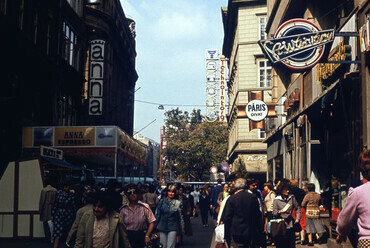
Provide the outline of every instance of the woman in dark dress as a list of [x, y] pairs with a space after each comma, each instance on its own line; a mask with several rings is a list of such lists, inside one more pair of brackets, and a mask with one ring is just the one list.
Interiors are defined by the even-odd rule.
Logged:
[[207, 193], [206, 189], [202, 189], [201, 192], [201, 194], [199, 198], [199, 207], [201, 214], [203, 226], [204, 227], [208, 226], [208, 212], [210, 209], [210, 198], [208, 194]]
[[69, 183], [65, 182], [62, 185], [62, 190], [57, 191], [54, 203], [52, 210], [52, 214], [54, 227], [53, 237], [54, 235], [54, 248], [59, 248], [59, 240], [68, 233], [70, 229], [75, 218], [76, 209], [75, 202], [75, 198], [74, 193], [70, 192], [70, 187]]

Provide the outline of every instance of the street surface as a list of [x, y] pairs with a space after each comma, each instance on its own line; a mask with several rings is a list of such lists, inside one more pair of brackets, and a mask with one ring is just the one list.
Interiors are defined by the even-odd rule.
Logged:
[[[203, 227], [201, 223], [201, 219], [199, 215], [197, 218], [192, 219], [193, 235], [189, 237], [185, 236], [183, 240], [183, 244], [176, 247], [181, 248], [215, 248], [211, 247], [213, 232], [212, 221], [209, 217], [209, 227]], [[33, 240], [23, 239], [14, 240], [6, 239], [0, 239], [0, 247], [3, 248], [52, 248], [52, 244], [46, 242], [38, 239]], [[321, 245], [315, 244], [315, 248], [326, 248], [329, 247], [325, 244]], [[299, 248], [308, 247], [307, 245], [305, 246], [298, 245], [295, 247]], [[65, 244], [61, 244], [59, 248], [66, 248]], [[268, 248], [272, 248], [276, 246], [268, 246]]]

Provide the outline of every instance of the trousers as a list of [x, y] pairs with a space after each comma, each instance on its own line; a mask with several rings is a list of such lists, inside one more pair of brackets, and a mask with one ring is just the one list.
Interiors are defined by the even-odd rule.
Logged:
[[163, 246], [163, 248], [174, 248], [176, 244], [176, 238], [177, 232], [175, 231], [171, 231], [167, 233], [163, 232], [160, 232], [160, 242]]

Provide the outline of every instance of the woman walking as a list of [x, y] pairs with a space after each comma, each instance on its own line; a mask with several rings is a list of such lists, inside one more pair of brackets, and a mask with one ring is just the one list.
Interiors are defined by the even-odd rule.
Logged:
[[282, 179], [279, 184], [277, 188], [277, 196], [273, 202], [273, 213], [274, 217], [281, 218], [285, 219], [286, 225], [286, 235], [281, 237], [276, 238], [275, 242], [277, 248], [295, 248], [295, 237], [294, 224], [294, 220], [292, 216], [292, 211], [294, 207], [297, 213], [295, 223], [299, 223], [300, 217], [300, 208], [294, 196], [289, 194], [290, 190], [290, 182], [286, 179]]
[[54, 248], [58, 248], [60, 239], [68, 234], [69, 231], [75, 218], [76, 210], [74, 193], [70, 192], [70, 186], [68, 182], [61, 182], [62, 189], [57, 191], [55, 198], [54, 205], [53, 203], [52, 213], [54, 228], [53, 237], [54, 235]]
[[203, 227], [209, 226], [208, 225], [208, 213], [210, 209], [210, 197], [207, 193], [206, 189], [202, 189], [201, 192], [201, 194], [199, 198], [199, 207], [201, 215]]
[[158, 204], [155, 216], [156, 220], [155, 225], [160, 234], [160, 242], [163, 246], [163, 248], [174, 248], [176, 244], [176, 236], [178, 232], [182, 232], [184, 235], [184, 222], [180, 206], [180, 202], [177, 198], [177, 190], [175, 185], [169, 185], [168, 190], [167, 197], [162, 198]]
[[370, 149], [361, 153], [358, 160], [359, 168], [364, 178], [367, 182], [360, 186], [354, 189], [352, 188], [349, 189], [348, 196], [345, 204], [338, 217], [337, 222], [337, 227], [336, 229], [338, 233], [337, 242], [340, 243], [345, 240], [345, 236], [349, 234], [353, 226], [357, 223], [359, 230], [358, 234], [359, 238], [357, 248], [361, 248], [370, 247], [370, 193]]
[[127, 235], [125, 226], [122, 219], [118, 213], [113, 210], [110, 195], [105, 192], [99, 191], [93, 196], [93, 210], [85, 213], [82, 218], [78, 228], [76, 241], [74, 248], [88, 248], [92, 247], [97, 248], [103, 248], [107, 247], [114, 248], [131, 248]]
[[320, 211], [319, 204], [322, 200], [321, 196], [317, 193], [315, 191], [315, 186], [312, 182], [307, 185], [308, 193], [304, 198], [302, 202], [302, 207], [306, 207], [306, 231], [308, 234], [308, 239], [309, 241], [308, 246], [313, 246], [312, 235], [314, 232], [316, 235], [316, 237], [320, 244], [323, 242], [321, 240], [319, 235], [325, 232], [325, 230], [322, 223], [320, 219]]

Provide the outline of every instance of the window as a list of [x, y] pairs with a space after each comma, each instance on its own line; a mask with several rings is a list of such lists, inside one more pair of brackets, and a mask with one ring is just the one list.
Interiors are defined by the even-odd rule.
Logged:
[[264, 130], [260, 130], [259, 128], [259, 132], [258, 135], [259, 139], [265, 139], [266, 137], [266, 132]]
[[270, 62], [267, 60], [259, 60], [258, 63], [258, 73], [259, 87], [271, 87], [271, 78], [272, 68]]
[[79, 69], [78, 66], [78, 62], [79, 58], [78, 57], [79, 53], [77, 45], [78, 41], [77, 37], [75, 33], [70, 27], [67, 23], [63, 22], [64, 43], [64, 45], [63, 58], [72, 66], [77, 70]]
[[267, 19], [266, 17], [259, 17], [259, 39], [262, 40], [267, 39], [266, 29], [266, 25]]

